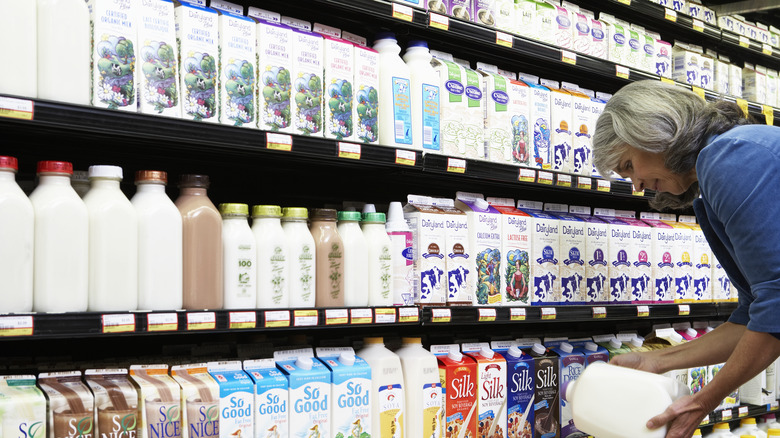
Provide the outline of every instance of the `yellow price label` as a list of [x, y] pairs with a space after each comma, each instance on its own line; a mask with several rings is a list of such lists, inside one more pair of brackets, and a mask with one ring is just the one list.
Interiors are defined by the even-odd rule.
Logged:
[[762, 112], [765, 116], [767, 125], [773, 125], [773, 107], [766, 105], [762, 105]]
[[748, 104], [747, 100], [741, 98], [737, 98], [736, 101], [737, 105], [739, 106], [743, 113], [745, 117], [747, 117], [749, 112], [748, 108]]
[[675, 81], [669, 78], [664, 77], [660, 77], [661, 82], [663, 82], [674, 85], [675, 83]]
[[698, 95], [703, 99], [706, 99], [704, 89], [701, 88], [696, 86], [691, 86], [692, 91], [696, 93]]

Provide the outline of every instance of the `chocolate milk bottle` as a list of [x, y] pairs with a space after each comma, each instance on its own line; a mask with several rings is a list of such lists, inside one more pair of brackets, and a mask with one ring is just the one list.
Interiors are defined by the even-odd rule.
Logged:
[[51, 438], [94, 438], [94, 399], [87, 386], [81, 382], [81, 371], [71, 372], [41, 373], [38, 380], [38, 384], [44, 392], [48, 401], [48, 425], [52, 433], [47, 435]]
[[332, 209], [315, 209], [311, 220], [310, 229], [315, 242], [316, 250], [316, 280], [315, 285], [316, 292], [315, 307], [333, 307], [344, 306], [344, 286], [343, 271], [344, 265], [343, 242], [337, 230], [337, 211]]
[[219, 309], [223, 307], [222, 224], [221, 215], [208, 197], [209, 176], [186, 174], [181, 176], [179, 187], [181, 191], [175, 203], [183, 217], [183, 309]]
[[94, 434], [94, 438], [131, 438], [136, 436], [138, 405], [138, 398], [137, 391], [129, 381], [127, 369], [107, 369], [101, 370], [89, 369], [84, 372], [85, 380], [95, 397], [95, 408], [97, 412], [97, 420]]

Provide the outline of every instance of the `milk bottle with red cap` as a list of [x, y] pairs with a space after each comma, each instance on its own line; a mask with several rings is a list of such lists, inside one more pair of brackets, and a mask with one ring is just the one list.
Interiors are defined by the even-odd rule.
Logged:
[[0, 156], [0, 243], [0, 290], [6, 291], [0, 305], [0, 313], [13, 312], [28, 312], [32, 310], [33, 304], [33, 253], [34, 217], [32, 204], [15, 180], [15, 174], [18, 169], [18, 163], [15, 157]]

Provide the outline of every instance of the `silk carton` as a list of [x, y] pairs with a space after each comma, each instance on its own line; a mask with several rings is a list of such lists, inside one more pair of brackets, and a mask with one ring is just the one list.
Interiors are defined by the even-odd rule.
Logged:
[[453, 437], [464, 436], [477, 437], [477, 416], [475, 412], [477, 408], [477, 387], [478, 383], [477, 364], [472, 358], [461, 353], [459, 344], [449, 344], [447, 345], [432, 345], [430, 351], [437, 357], [444, 409], [443, 418], [443, 424], [445, 424], [447, 436]]
[[476, 361], [477, 365], [477, 408], [475, 414], [477, 418], [477, 436], [491, 436], [506, 437], [507, 414], [505, 404], [507, 393], [507, 366], [505, 358], [492, 350], [487, 343], [475, 343], [461, 345], [462, 352]]
[[535, 386], [534, 381], [535, 370], [533, 357], [519, 347], [515, 341], [506, 342], [492, 342], [491, 346], [493, 350], [501, 354], [505, 359], [507, 363], [507, 437], [515, 437], [532, 436], [534, 420], [533, 411]]
[[514, 306], [527, 306], [531, 304], [530, 271], [530, 264], [532, 228], [532, 219], [530, 215], [517, 209], [512, 199], [504, 198], [487, 198], [490, 205], [501, 213], [501, 224], [502, 236], [501, 243], [502, 265], [503, 265], [502, 274], [504, 280], [503, 297], [503, 305]]

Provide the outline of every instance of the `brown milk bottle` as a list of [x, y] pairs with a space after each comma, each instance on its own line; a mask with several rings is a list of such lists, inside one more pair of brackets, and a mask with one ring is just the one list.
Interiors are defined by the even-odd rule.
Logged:
[[183, 218], [183, 309], [219, 309], [223, 308], [222, 217], [207, 195], [209, 180], [208, 175], [186, 174], [182, 176], [179, 184], [180, 194], [175, 203]]
[[316, 252], [316, 260], [315, 303], [316, 307], [333, 307], [344, 306], [344, 253], [343, 242], [337, 230], [337, 211], [333, 209], [315, 209], [311, 219], [310, 230], [315, 242]]

